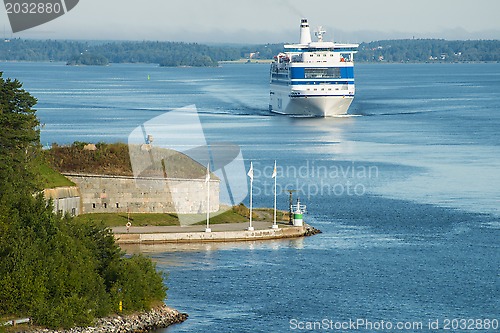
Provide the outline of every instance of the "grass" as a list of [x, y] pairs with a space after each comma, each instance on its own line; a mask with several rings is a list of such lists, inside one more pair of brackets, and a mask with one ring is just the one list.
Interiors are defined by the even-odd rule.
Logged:
[[75, 217], [76, 222], [89, 223], [102, 223], [108, 227], [125, 226], [129, 220], [133, 226], [179, 226], [179, 219], [175, 214], [141, 213], [93, 213], [91, 214], [85, 214]]
[[[104, 143], [90, 144], [83, 142], [75, 142], [71, 145], [63, 146], [53, 145], [51, 149], [45, 151], [45, 155], [50, 165], [59, 172], [70, 173], [101, 174], [123, 176], [134, 176], [132, 165], [132, 161], [138, 163], [142, 171], [140, 176], [147, 177], [157, 177], [189, 179], [204, 179], [206, 174], [206, 166], [200, 164], [184, 154], [176, 151], [150, 145], [128, 145], [124, 143]], [[219, 179], [213, 173], [211, 179]]]
[[[133, 226], [180, 226], [178, 215], [174, 214], [144, 213], [93, 213], [91, 214], [85, 214], [75, 217], [76, 221], [83, 223], [102, 223], [108, 227], [125, 226], [129, 220]], [[222, 224], [247, 222], [249, 218], [249, 209], [242, 204], [235, 206], [228, 210], [218, 215], [210, 216], [210, 224]], [[253, 220], [258, 221], [273, 221], [274, 209], [264, 208], [253, 210]], [[197, 221], [204, 219], [196, 224], [202, 225], [206, 223], [204, 214], [199, 215], [184, 215], [183, 218], [197, 218]], [[278, 221], [288, 221], [288, 212], [278, 211], [277, 216]]]
[[47, 163], [41, 163], [38, 167], [38, 174], [40, 174], [43, 188], [51, 188], [67, 186], [75, 186], [75, 184], [68, 179], [63, 175], [49, 166]]

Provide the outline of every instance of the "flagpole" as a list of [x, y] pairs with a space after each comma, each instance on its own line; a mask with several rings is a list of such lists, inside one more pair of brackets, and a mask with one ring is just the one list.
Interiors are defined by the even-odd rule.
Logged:
[[248, 175], [250, 178], [250, 214], [248, 231], [254, 231], [254, 227], [252, 225], [253, 204], [253, 164], [251, 161], [250, 171], [249, 169]]
[[209, 233], [211, 230], [209, 223], [210, 215], [210, 172], [209, 162], [207, 165], [207, 173], [205, 181], [206, 181], [207, 187], [207, 208], [206, 219], [207, 225], [206, 223], [206, 228], [205, 232]]
[[252, 225], [253, 206], [252, 200], [253, 194], [253, 180], [251, 180], [250, 187], [250, 217], [249, 226], [248, 230], [250, 231], [254, 231], [254, 227]]
[[277, 221], [277, 176], [276, 161], [275, 159], [274, 168], [273, 174], [274, 178], [274, 219], [272, 227], [273, 229], [277, 229], [278, 228]]

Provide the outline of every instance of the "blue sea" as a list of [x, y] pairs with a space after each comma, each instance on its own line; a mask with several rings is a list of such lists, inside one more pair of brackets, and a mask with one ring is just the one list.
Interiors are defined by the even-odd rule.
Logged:
[[38, 100], [38, 115], [42, 123], [41, 138], [43, 145], [70, 143], [74, 141], [105, 142], [126, 141], [131, 131], [145, 122], [170, 110], [191, 105], [196, 106], [207, 143], [229, 142], [239, 146], [247, 169], [252, 160], [255, 169], [254, 206], [269, 207], [273, 206], [272, 182], [269, 171], [276, 159], [278, 166], [278, 208], [287, 210], [289, 189], [307, 205], [306, 222], [323, 231], [320, 235], [302, 239], [240, 243], [127, 247], [130, 252], [141, 252], [155, 260], [159, 269], [167, 273], [168, 297], [167, 304], [189, 314], [189, 320], [160, 332], [473, 332], [500, 332], [500, 131], [500, 64], [356, 64], [356, 97], [347, 117], [324, 119], [290, 118], [268, 112], [268, 64], [225, 64], [218, 68], [165, 68], [143, 64], [116, 64], [106, 67], [70, 67], [60, 63], [0, 63], [4, 76], [18, 78]]

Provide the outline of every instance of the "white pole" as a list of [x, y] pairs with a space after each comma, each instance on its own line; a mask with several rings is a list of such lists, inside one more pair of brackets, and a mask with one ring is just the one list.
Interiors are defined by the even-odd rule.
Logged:
[[253, 228], [252, 223], [253, 205], [252, 199], [253, 195], [253, 178], [250, 183], [250, 215], [249, 226], [248, 230], [250, 231], [254, 231], [254, 226]]
[[272, 228], [275, 229], [277, 229], [278, 228], [277, 223], [277, 177], [276, 160], [274, 164], [273, 176], [275, 181], [274, 184], [274, 219]]
[[248, 231], [254, 231], [254, 227], [252, 225], [253, 204], [253, 164], [251, 161], [250, 171], [249, 169], [248, 175], [250, 178], [250, 214]]
[[210, 178], [209, 163], [207, 166], [207, 174], [206, 178], [207, 190], [207, 205], [206, 222], [207, 220], [206, 228], [205, 232], [211, 232], [211, 229], [209, 224], [210, 214]]

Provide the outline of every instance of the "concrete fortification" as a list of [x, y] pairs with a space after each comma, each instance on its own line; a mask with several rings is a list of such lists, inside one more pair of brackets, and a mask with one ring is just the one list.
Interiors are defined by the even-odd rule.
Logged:
[[[207, 184], [205, 180], [191, 179], [138, 178], [123, 176], [65, 174], [64, 175], [79, 186], [81, 198], [81, 213], [121, 213], [125, 212], [138, 213], [166, 213], [189, 214], [199, 214], [207, 211], [206, 202]], [[219, 208], [219, 180], [210, 180], [210, 212], [216, 212]]]

